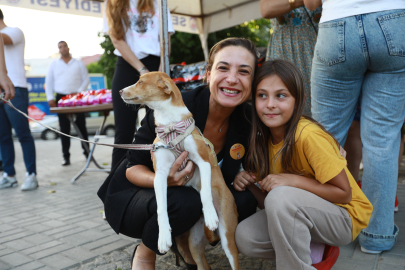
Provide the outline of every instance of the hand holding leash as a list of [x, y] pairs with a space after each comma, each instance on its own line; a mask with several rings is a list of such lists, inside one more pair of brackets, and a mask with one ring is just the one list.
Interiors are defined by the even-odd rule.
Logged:
[[[14, 98], [15, 94], [15, 89], [13, 84], [5, 72], [0, 72], [0, 89], [2, 89], [3, 89], [4, 93], [4, 97], [2, 97], [6, 100], [10, 100]], [[1, 90], [0, 91], [1, 94]]]
[[186, 166], [183, 170], [179, 171], [178, 170], [185, 158], [187, 157], [188, 153], [187, 151], [184, 151], [175, 161], [172, 166], [169, 174], [168, 181], [168, 186], [183, 186], [187, 184], [189, 180], [193, 177], [196, 165], [191, 161], [188, 161]]

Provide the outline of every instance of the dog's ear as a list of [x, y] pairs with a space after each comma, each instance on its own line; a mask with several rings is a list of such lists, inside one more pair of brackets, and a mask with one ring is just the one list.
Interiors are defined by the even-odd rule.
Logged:
[[157, 81], [157, 85], [159, 89], [163, 90], [166, 94], [170, 94], [172, 91], [170, 83], [165, 80], [164, 78], [160, 77], [159, 77]]

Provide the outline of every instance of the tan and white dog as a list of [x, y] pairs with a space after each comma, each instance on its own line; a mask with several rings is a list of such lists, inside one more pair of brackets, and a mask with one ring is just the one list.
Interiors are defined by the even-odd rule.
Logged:
[[[196, 138], [201, 137], [198, 130], [194, 129], [184, 140], [184, 150], [188, 151], [188, 156], [197, 166], [193, 176], [186, 185], [195, 188], [200, 194], [203, 207], [203, 216], [190, 231], [189, 238], [189, 247], [193, 258], [197, 264], [198, 269], [210, 269], [205, 257], [205, 247], [207, 243], [217, 241], [219, 236], [224, 250], [233, 269], [239, 269], [238, 252], [234, 237], [237, 224], [237, 212], [233, 196], [226, 185], [216, 159], [211, 149], [204, 141]], [[131, 104], [145, 104], [154, 110], [155, 126], [164, 126], [177, 123], [193, 116], [183, 102], [180, 91], [172, 80], [167, 74], [160, 72], [151, 72], [142, 76], [137, 83], [122, 90], [121, 95], [125, 102]], [[160, 147], [153, 155], [153, 163], [155, 171], [154, 187], [156, 196], [159, 231], [158, 247], [160, 252], [167, 252], [172, 244], [171, 230], [167, 210], [167, 179], [175, 157], [171, 151]], [[164, 145], [157, 137], [154, 142], [155, 145]]]

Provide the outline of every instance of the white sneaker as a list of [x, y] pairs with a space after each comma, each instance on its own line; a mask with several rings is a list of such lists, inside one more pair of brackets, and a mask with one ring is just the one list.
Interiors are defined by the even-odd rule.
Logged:
[[24, 182], [21, 186], [21, 190], [24, 191], [33, 190], [37, 188], [38, 186], [38, 184], [35, 173], [31, 173], [30, 175], [27, 171], [26, 176], [26, 178]]
[[12, 187], [17, 187], [18, 185], [18, 183], [15, 176], [11, 177], [6, 173], [3, 173], [3, 175], [0, 180], [0, 189], [2, 189]]
[[383, 251], [374, 250], [370, 250], [363, 247], [361, 247], [361, 251], [364, 253], [371, 254], [379, 254]]

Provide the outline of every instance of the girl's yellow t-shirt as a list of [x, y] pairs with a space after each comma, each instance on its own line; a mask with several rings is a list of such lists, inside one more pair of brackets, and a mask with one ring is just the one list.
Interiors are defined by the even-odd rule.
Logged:
[[[346, 209], [352, 220], [352, 236], [353, 240], [357, 237], [361, 230], [367, 227], [372, 213], [373, 207], [356, 182], [346, 166], [347, 161], [340, 155], [339, 149], [334, 139], [320, 128], [318, 125], [302, 117], [298, 124], [295, 136], [295, 146], [294, 159], [297, 169], [301, 171], [303, 176], [318, 180], [322, 185], [336, 176], [344, 169], [347, 175], [352, 191], [352, 199], [350, 203], [346, 204], [336, 204]], [[282, 148], [284, 141], [283, 141], [274, 146], [269, 139], [269, 151], [271, 171], [277, 173], [283, 173], [281, 166], [281, 157], [279, 156], [274, 163], [273, 156]]]

